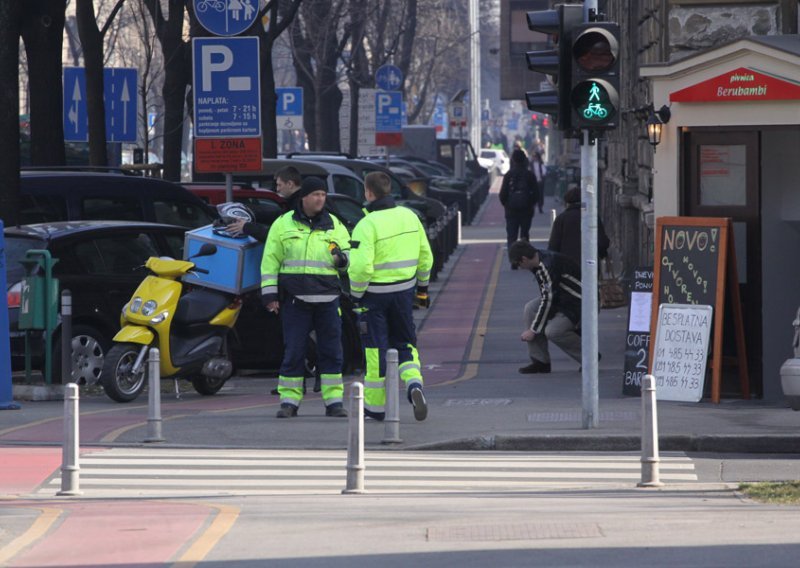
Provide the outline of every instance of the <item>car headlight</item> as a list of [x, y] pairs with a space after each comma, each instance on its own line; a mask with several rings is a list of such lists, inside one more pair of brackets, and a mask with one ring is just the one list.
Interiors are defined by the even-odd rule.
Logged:
[[130, 309], [131, 313], [137, 313], [139, 310], [142, 304], [142, 299], [139, 297], [135, 297], [131, 303], [130, 305]]
[[166, 311], [163, 312], [150, 319], [150, 323], [156, 325], [161, 323], [168, 317], [169, 313]]
[[153, 300], [147, 300], [144, 304], [141, 311], [142, 315], [147, 316], [152, 315], [155, 311], [157, 307], [157, 302]]

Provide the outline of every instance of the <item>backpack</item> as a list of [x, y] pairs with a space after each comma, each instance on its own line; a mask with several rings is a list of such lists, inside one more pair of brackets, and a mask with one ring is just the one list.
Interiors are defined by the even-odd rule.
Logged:
[[508, 206], [510, 209], [521, 210], [528, 209], [533, 207], [533, 199], [530, 191], [513, 176], [510, 181], [509, 186], [509, 191]]

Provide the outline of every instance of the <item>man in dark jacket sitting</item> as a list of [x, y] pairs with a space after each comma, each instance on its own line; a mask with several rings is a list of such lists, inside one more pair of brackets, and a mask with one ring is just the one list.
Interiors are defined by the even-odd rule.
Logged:
[[540, 290], [540, 297], [526, 303], [524, 310], [524, 320], [527, 327], [521, 334], [521, 340], [527, 343], [531, 364], [518, 369], [521, 374], [549, 373], [551, 369], [548, 340], [552, 342], [580, 364], [581, 360], [581, 338], [579, 332], [579, 327], [581, 316], [581, 276], [579, 266], [566, 256], [558, 253], [537, 250], [528, 241], [517, 241], [510, 246], [508, 253], [510, 262], [522, 269], [532, 271]]

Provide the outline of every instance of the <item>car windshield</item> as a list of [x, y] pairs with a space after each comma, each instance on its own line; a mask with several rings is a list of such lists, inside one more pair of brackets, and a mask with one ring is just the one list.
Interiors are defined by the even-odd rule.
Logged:
[[33, 237], [15, 236], [5, 235], [5, 252], [7, 284], [9, 287], [20, 281], [25, 274], [25, 269], [20, 262], [24, 258], [27, 251], [33, 249], [44, 249], [48, 246], [44, 240]]

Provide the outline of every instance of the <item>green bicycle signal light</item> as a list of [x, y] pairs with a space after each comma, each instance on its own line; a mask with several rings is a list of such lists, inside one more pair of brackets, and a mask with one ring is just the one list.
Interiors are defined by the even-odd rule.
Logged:
[[579, 25], [573, 32], [572, 53], [572, 86], [570, 96], [572, 127], [596, 130], [609, 130], [617, 127], [620, 104], [620, 27], [615, 23], [605, 21]]

